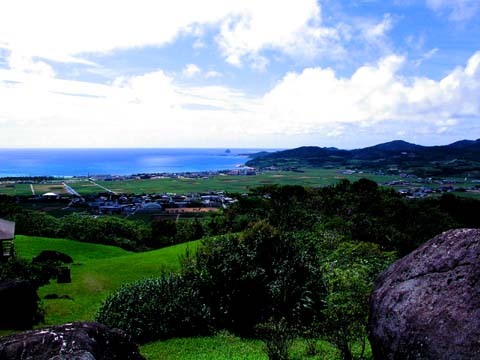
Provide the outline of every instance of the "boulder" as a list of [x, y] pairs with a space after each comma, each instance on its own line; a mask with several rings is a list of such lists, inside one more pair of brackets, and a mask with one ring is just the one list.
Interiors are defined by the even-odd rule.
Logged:
[[120, 330], [108, 328], [102, 324], [91, 322], [78, 322], [38, 330], [25, 332], [0, 339], [0, 359], [5, 360], [125, 360], [146, 360], [140, 354], [136, 345]]
[[435, 237], [410, 254], [396, 262], [380, 275], [376, 281], [370, 301], [370, 314], [368, 327], [369, 337], [375, 359], [390, 360], [428, 359], [437, 360], [446, 359], [453, 360], [480, 359], [480, 229], [458, 229], [445, 232]]
[[73, 263], [73, 258], [66, 254], [57, 251], [51, 250], [44, 250], [37, 256], [32, 259], [33, 262], [41, 263], [50, 262], [52, 262]]
[[37, 288], [33, 283], [25, 280], [9, 279], [0, 280], [0, 328], [9, 328], [22, 329], [29, 328], [35, 323], [42, 319], [41, 318], [38, 307], [38, 303]]

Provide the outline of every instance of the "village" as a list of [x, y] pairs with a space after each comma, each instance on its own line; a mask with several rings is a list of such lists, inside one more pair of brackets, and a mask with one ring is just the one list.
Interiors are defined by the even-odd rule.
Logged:
[[172, 215], [182, 215], [187, 216], [196, 214], [216, 211], [227, 207], [238, 201], [238, 200], [228, 196], [223, 192], [211, 192], [207, 193], [193, 193], [183, 194], [167, 193], [138, 195], [105, 193], [83, 197], [73, 197], [69, 205], [71, 207], [87, 207], [90, 213], [99, 215], [106, 214], [110, 215], [117, 214], [128, 216], [137, 214]]

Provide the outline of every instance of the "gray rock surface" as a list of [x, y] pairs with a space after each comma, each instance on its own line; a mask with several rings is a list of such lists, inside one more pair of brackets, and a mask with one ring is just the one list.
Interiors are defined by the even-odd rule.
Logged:
[[438, 360], [445, 359], [453, 360], [480, 359], [480, 229], [458, 229], [448, 231], [435, 237], [410, 254], [394, 263], [376, 281], [370, 302], [369, 337], [375, 359], [387, 360], [432, 359]]
[[92, 322], [79, 322], [37, 330], [25, 332], [0, 339], [0, 360], [145, 360], [140, 354], [137, 347], [124, 333], [115, 329], [111, 330], [104, 325]]

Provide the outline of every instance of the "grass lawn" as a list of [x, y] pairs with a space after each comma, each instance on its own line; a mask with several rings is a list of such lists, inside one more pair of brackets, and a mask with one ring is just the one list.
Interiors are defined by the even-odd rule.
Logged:
[[[162, 272], [168, 272], [177, 270], [179, 266], [178, 257], [185, 253], [186, 247], [195, 248], [196, 242], [178, 245], [154, 251], [139, 253], [133, 253], [115, 247], [85, 243], [70, 240], [23, 236], [17, 235], [15, 245], [17, 253], [20, 257], [30, 259], [41, 251], [46, 249], [61, 251], [73, 257], [74, 263], [71, 267], [72, 284], [58, 284], [54, 281], [40, 288], [39, 293], [45, 313], [45, 325], [50, 325], [81, 320], [93, 320], [97, 310], [107, 295], [124, 284], [144, 278], [159, 276]], [[42, 298], [48, 294], [66, 295], [72, 299], [56, 299], [46, 300]]]
[[[256, 360], [269, 360], [264, 351], [264, 345], [260, 340], [246, 339], [242, 339], [222, 331], [218, 335], [207, 337], [185, 338], [176, 338], [168, 340], [149, 343], [140, 347], [141, 352], [148, 360]], [[292, 360], [311, 360], [315, 359], [330, 360], [338, 360], [341, 358], [339, 353], [333, 346], [326, 342], [320, 340], [316, 342], [317, 354], [313, 356], [307, 355], [307, 350], [306, 343], [300, 339], [293, 344], [290, 354]], [[371, 352], [368, 345], [365, 354], [365, 359], [371, 358]], [[360, 347], [354, 347], [354, 354], [359, 355]]]

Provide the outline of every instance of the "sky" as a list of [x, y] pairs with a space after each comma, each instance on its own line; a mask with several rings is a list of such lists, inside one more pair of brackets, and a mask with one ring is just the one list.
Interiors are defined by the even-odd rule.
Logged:
[[480, 139], [480, 0], [193, 0], [162, 1], [158, 0], [6, 0], [0, 2], [0, 147], [150, 147], [289, 148], [306, 145], [329, 146], [350, 149], [400, 139], [424, 145], [446, 144], [462, 139]]

